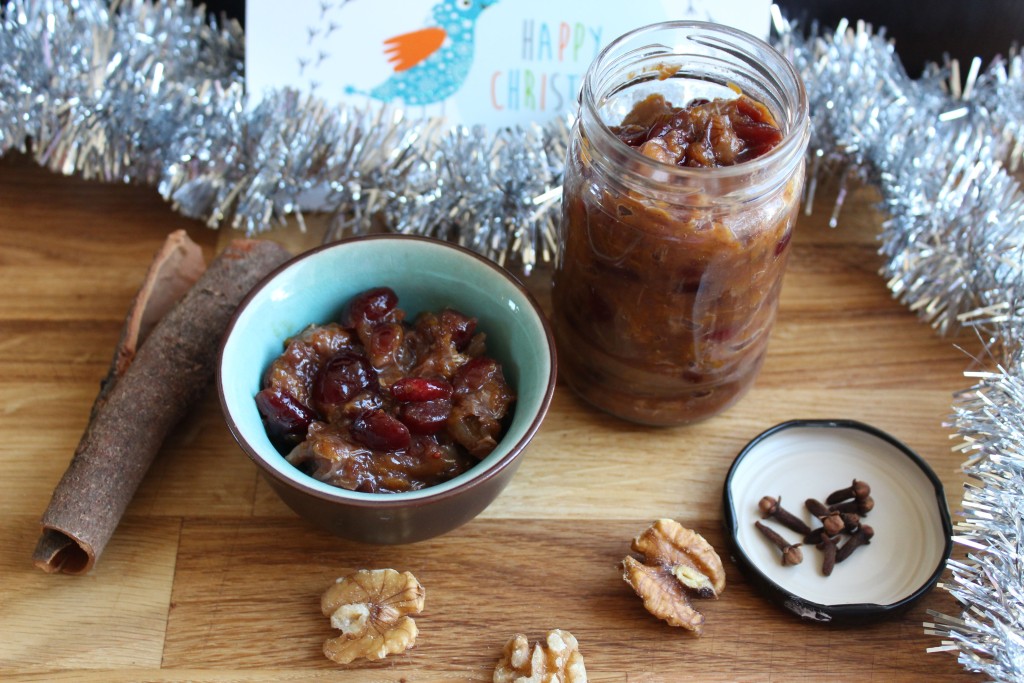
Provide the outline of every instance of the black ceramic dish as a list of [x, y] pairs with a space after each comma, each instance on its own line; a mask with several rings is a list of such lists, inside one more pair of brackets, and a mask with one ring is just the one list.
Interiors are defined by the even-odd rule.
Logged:
[[[940, 577], [952, 548], [952, 527], [942, 484], [926, 462], [898, 440], [866, 424], [844, 420], [797, 420], [778, 425], [757, 436], [740, 452], [729, 471], [724, 490], [724, 523], [732, 557], [747, 577], [766, 597], [799, 617], [817, 622], [854, 623], [879, 619], [899, 613], [928, 592]], [[756, 529], [755, 522], [761, 520], [791, 542], [800, 542], [799, 535], [772, 519], [763, 520], [757, 504], [763, 496], [781, 497], [782, 506], [814, 527], [820, 524], [804, 507], [806, 498], [825, 499], [830, 492], [850, 485], [854, 478], [870, 483], [875, 506], [863, 520], [876, 531], [869, 545], [858, 549], [827, 576], [822, 573], [822, 553], [813, 545], [802, 545], [804, 561], [796, 566], [781, 566], [781, 552]]]

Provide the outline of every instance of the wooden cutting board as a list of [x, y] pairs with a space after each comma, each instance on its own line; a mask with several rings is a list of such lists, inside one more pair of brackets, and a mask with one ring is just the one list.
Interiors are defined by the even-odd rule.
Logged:
[[[892, 299], [878, 273], [876, 196], [870, 188], [853, 191], [836, 230], [826, 225], [833, 198], [819, 194], [818, 214], [801, 217], [768, 359], [752, 393], [725, 415], [685, 428], [649, 430], [597, 415], [560, 384], [552, 408], [510, 487], [477, 520], [444, 537], [404, 547], [372, 547], [330, 538], [299, 519], [277, 499], [229, 436], [212, 390], [168, 441], [95, 570], [84, 578], [44, 574], [31, 565], [39, 518], [77, 443], [128, 305], [152, 254], [169, 231], [184, 227], [211, 257], [232, 234], [226, 227], [214, 232], [173, 212], [151, 188], [109, 185], [55, 176], [21, 157], [0, 158], [0, 461], [5, 470], [0, 519], [0, 679], [24, 681], [488, 681], [504, 642], [517, 631], [536, 639], [552, 627], [570, 630], [579, 639], [591, 681], [974, 681], [949, 653], [925, 654], [940, 641], [923, 633], [928, 609], [957, 614], [953, 600], [939, 588], [897, 619], [865, 627], [829, 627], [803, 622], [764, 601], [727, 558], [728, 587], [720, 601], [700, 604], [708, 620], [700, 640], [652, 618], [620, 577], [618, 566], [632, 538], [656, 518], [671, 517], [701, 532], [725, 555], [720, 497], [725, 473], [738, 450], [762, 429], [793, 418], [849, 418], [873, 424], [907, 443], [928, 461], [945, 483], [951, 510], [959, 507], [962, 479], [946, 420], [954, 391], [968, 387], [967, 356]], [[362, 567], [412, 570], [427, 589], [416, 648], [380, 663], [341, 667], [322, 657], [321, 642], [335, 633], [319, 612], [319, 596], [335, 578]], [[314, 216], [309, 235], [287, 225], [268, 235], [296, 249], [314, 245], [322, 226]], [[547, 273], [541, 272], [529, 283], [543, 298]]]

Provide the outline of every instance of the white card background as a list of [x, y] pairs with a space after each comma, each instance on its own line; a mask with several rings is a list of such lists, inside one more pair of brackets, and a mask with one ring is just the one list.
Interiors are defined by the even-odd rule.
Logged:
[[[310, 91], [332, 102], [346, 101], [360, 104], [383, 101], [363, 94], [395, 78], [408, 78], [419, 68], [425, 79], [404, 87], [425, 100], [437, 95], [444, 83], [450, 83], [455, 93], [435, 103], [407, 105], [410, 114], [444, 115], [452, 122], [497, 126], [549, 119], [575, 110], [577, 89], [588, 66], [603, 46], [633, 28], [664, 20], [693, 19], [725, 23], [762, 37], [768, 33], [770, 0], [636, 0], [593, 2], [557, 0], [295, 0], [286, 4], [273, 0], [248, 0], [246, 12], [246, 79], [253, 104], [269, 89], [288, 86]], [[438, 5], [448, 28], [443, 48], [459, 48], [448, 64], [447, 74], [424, 60], [421, 64], [397, 73], [385, 52], [385, 40], [438, 24]], [[459, 63], [469, 66], [464, 78], [457, 73]], [[479, 10], [483, 2], [495, 3]]]

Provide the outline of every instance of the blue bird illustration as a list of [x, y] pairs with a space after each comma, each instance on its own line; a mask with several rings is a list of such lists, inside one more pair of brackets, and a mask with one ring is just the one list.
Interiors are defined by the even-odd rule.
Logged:
[[432, 14], [435, 25], [392, 37], [384, 41], [384, 51], [394, 72], [386, 81], [367, 91], [362, 91], [350, 86], [346, 88], [346, 93], [361, 93], [382, 101], [400, 100], [409, 105], [427, 105], [445, 100], [457, 91], [465, 80], [473, 60], [476, 21], [482, 11], [499, 0], [443, 0], [432, 7]]

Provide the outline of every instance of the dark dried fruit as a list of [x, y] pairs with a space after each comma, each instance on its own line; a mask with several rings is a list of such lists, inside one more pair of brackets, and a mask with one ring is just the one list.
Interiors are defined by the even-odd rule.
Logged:
[[257, 399], [272, 439], [289, 462], [310, 477], [350, 490], [387, 493], [415, 490], [445, 482], [474, 466], [483, 452], [478, 446], [492, 447], [501, 431], [492, 432], [490, 424], [501, 426], [513, 398], [495, 362], [488, 359], [469, 367], [461, 378], [459, 424], [466, 442], [475, 445], [477, 458], [447, 432], [455, 401], [454, 378], [469, 361], [486, 356], [485, 335], [477, 331], [477, 320], [452, 309], [420, 313], [413, 325], [405, 322], [406, 312], [397, 306], [397, 295], [388, 287], [379, 287], [355, 296], [342, 317], [348, 324], [311, 325], [285, 343], [285, 353], [273, 361], [263, 377], [263, 390]]
[[313, 404], [322, 415], [332, 410], [345, 404], [367, 388], [376, 389], [377, 377], [366, 357], [353, 351], [342, 351], [334, 356], [324, 364], [318, 372], [314, 381], [312, 395]]
[[362, 414], [353, 421], [351, 429], [352, 435], [355, 440], [373, 450], [386, 451], [398, 451], [409, 447], [411, 436], [408, 428], [400, 421], [382, 409], [375, 409]]
[[501, 366], [493, 359], [486, 357], [479, 357], [471, 360], [460, 368], [453, 379], [453, 409], [447, 426], [450, 436], [477, 458], [483, 458], [495, 448], [502, 430], [501, 421], [515, 397], [504, 379]]
[[272, 387], [260, 391], [256, 396], [256, 404], [271, 441], [279, 448], [293, 446], [303, 440], [310, 425], [316, 417], [312, 411], [288, 393]]
[[686, 167], [714, 167], [729, 166], [757, 158], [771, 150], [783, 140], [783, 134], [766, 107], [744, 95], [734, 99], [692, 100], [686, 107], [677, 107], [668, 102], [660, 95], [651, 95], [635, 105], [633, 109], [613, 131], [620, 140], [656, 161]]
[[374, 326], [370, 338], [368, 351], [376, 367], [388, 362], [400, 348], [404, 337], [404, 331], [400, 323], [383, 323]]
[[452, 309], [446, 309], [442, 311], [440, 318], [440, 324], [442, 328], [449, 336], [456, 349], [462, 352], [466, 348], [475, 333], [477, 325], [477, 320]]
[[351, 300], [345, 318], [345, 324], [350, 327], [358, 327], [360, 323], [365, 322], [373, 323], [385, 320], [389, 314], [393, 312], [397, 306], [398, 300], [397, 294], [390, 287], [380, 287], [367, 290], [358, 295]]
[[424, 402], [451, 398], [453, 389], [450, 383], [442, 379], [435, 379], [416, 377], [411, 377], [398, 380], [390, 387], [391, 394], [397, 400], [403, 402]]
[[776, 257], [781, 256], [788, 246], [791, 240], [793, 232], [791, 227], [785, 233], [781, 239], [777, 243], [775, 247], [774, 253]]
[[782, 132], [772, 124], [761, 121], [747, 121], [733, 120], [732, 125], [735, 132], [746, 146], [745, 150], [736, 156], [737, 163], [759, 157], [771, 150], [782, 140]]
[[435, 434], [444, 429], [451, 413], [452, 405], [450, 399], [438, 399], [436, 400], [401, 404], [397, 411], [398, 419], [409, 428], [410, 432], [421, 435]]

